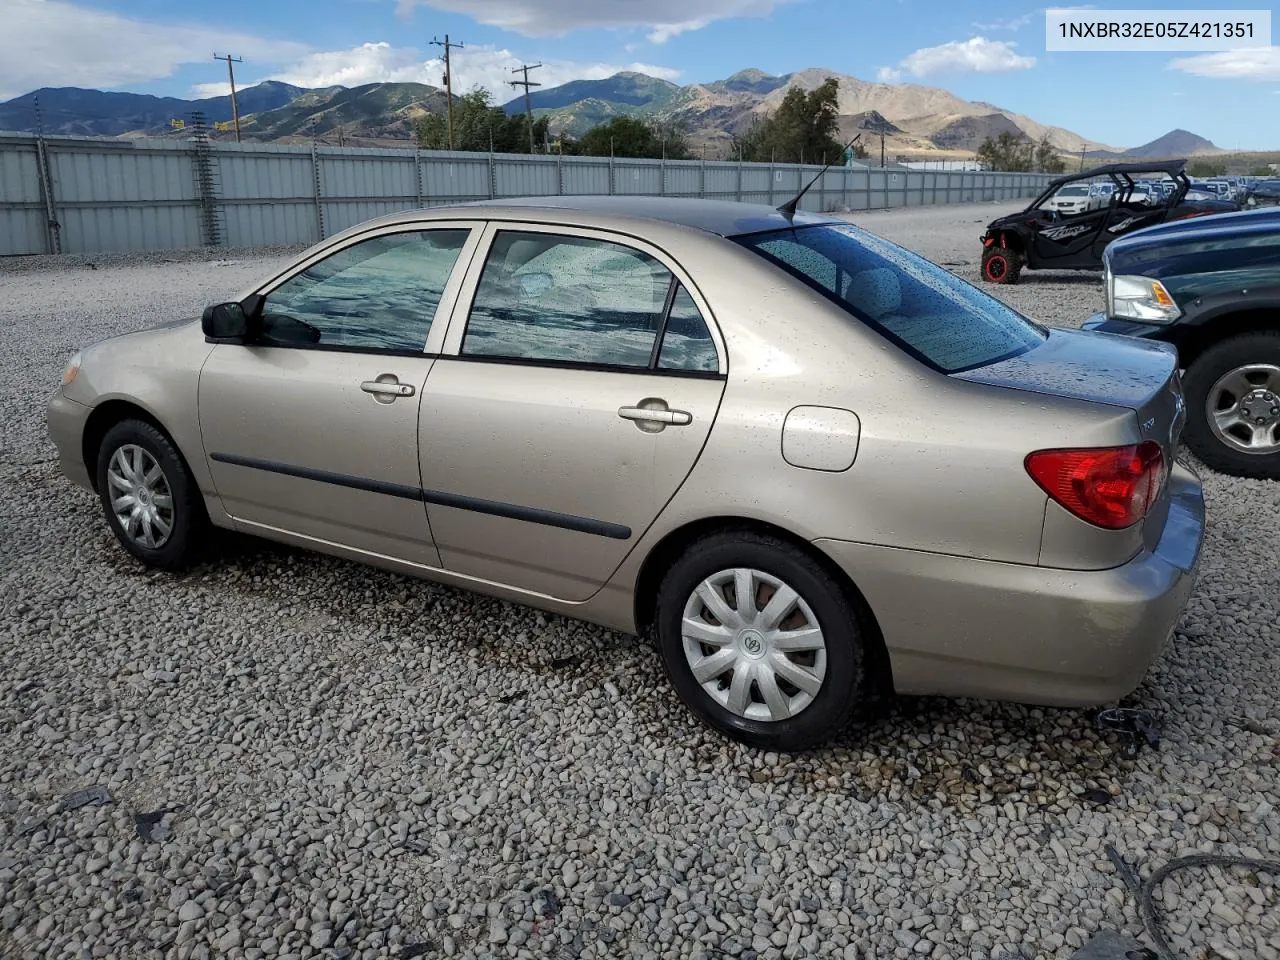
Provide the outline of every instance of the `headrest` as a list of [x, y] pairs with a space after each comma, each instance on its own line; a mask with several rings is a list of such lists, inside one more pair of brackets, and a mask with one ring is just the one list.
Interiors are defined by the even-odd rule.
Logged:
[[855, 307], [875, 319], [892, 314], [901, 308], [902, 296], [899, 278], [893, 270], [884, 267], [865, 270], [854, 275], [844, 298]]

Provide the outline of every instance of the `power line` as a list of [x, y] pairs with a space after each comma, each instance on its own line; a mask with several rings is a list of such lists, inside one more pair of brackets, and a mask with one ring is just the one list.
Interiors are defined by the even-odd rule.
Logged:
[[540, 86], [542, 84], [528, 80], [528, 71], [542, 67], [541, 63], [530, 65], [526, 64], [512, 69], [512, 73], [522, 73], [524, 79], [509, 82], [512, 87], [523, 87], [524, 93], [525, 109], [529, 134], [530, 154], [536, 153], [531, 105], [530, 88]]
[[234, 80], [233, 64], [244, 62], [241, 57], [233, 57], [230, 53], [219, 56], [216, 52], [212, 55], [214, 60], [225, 60], [227, 64], [230, 88], [230, 94], [236, 142], [241, 142], [240, 123], [239, 119], [237, 97]]
[[451, 42], [447, 32], [443, 41], [433, 38], [430, 44], [442, 47], [444, 52], [444, 76], [447, 98], [447, 127], [448, 147], [451, 151], [454, 146], [453, 103], [452, 87], [451, 48], [464, 49], [464, 44]]

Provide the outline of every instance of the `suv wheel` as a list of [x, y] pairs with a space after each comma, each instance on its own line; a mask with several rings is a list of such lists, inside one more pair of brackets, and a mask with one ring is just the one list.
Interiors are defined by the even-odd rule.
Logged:
[[106, 520], [122, 545], [146, 565], [171, 570], [184, 568], [197, 559], [206, 542], [209, 524], [200, 494], [183, 459], [166, 436], [149, 422], [125, 419], [108, 430], [100, 446], [97, 465], [97, 485]]
[[1003, 284], [1013, 284], [1017, 283], [1023, 264], [1023, 260], [1020, 254], [1012, 249], [992, 246], [984, 249], [981, 268], [983, 279], [990, 283]]
[[785, 541], [748, 532], [725, 532], [697, 541], [669, 570], [659, 589], [656, 618], [658, 639], [667, 675], [686, 704], [707, 726], [753, 747], [797, 751], [820, 744], [846, 727], [868, 687], [861, 616], [842, 585], [808, 555]]
[[1190, 365], [1185, 380], [1188, 414], [1184, 435], [1187, 445], [1207, 466], [1231, 475], [1280, 480], [1280, 332], [1261, 332], [1234, 336], [1209, 348]]

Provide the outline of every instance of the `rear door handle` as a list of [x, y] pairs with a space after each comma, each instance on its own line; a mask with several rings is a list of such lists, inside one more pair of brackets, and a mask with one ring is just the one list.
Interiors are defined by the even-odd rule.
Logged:
[[626, 406], [619, 408], [618, 414], [620, 418], [642, 424], [642, 423], [678, 426], [688, 425], [692, 423], [692, 414], [686, 411], [669, 409], [663, 402], [661, 406]]
[[400, 383], [394, 376], [382, 375], [387, 379], [380, 378], [376, 380], [362, 382], [360, 386], [363, 391], [372, 395], [383, 402], [389, 402], [398, 397], [407, 397], [415, 395], [415, 388], [409, 383]]

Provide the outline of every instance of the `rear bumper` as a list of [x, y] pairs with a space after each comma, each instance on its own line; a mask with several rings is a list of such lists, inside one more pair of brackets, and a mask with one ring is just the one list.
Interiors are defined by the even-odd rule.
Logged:
[[1183, 611], [1193, 586], [1206, 521], [1200, 480], [1178, 464], [1170, 474], [1170, 512], [1159, 543], [1121, 567], [1098, 571], [1077, 571], [1001, 563], [822, 539], [815, 544], [843, 567], [861, 590], [877, 619], [888, 648], [896, 689], [902, 693], [981, 697], [1050, 705], [1089, 706], [1113, 701], [1132, 691], [1160, 652]]
[[92, 491], [93, 486], [88, 470], [83, 460], [82, 441], [85, 424], [93, 408], [70, 399], [59, 389], [49, 399], [46, 410], [48, 432], [58, 452], [61, 470], [66, 477], [76, 484]]

